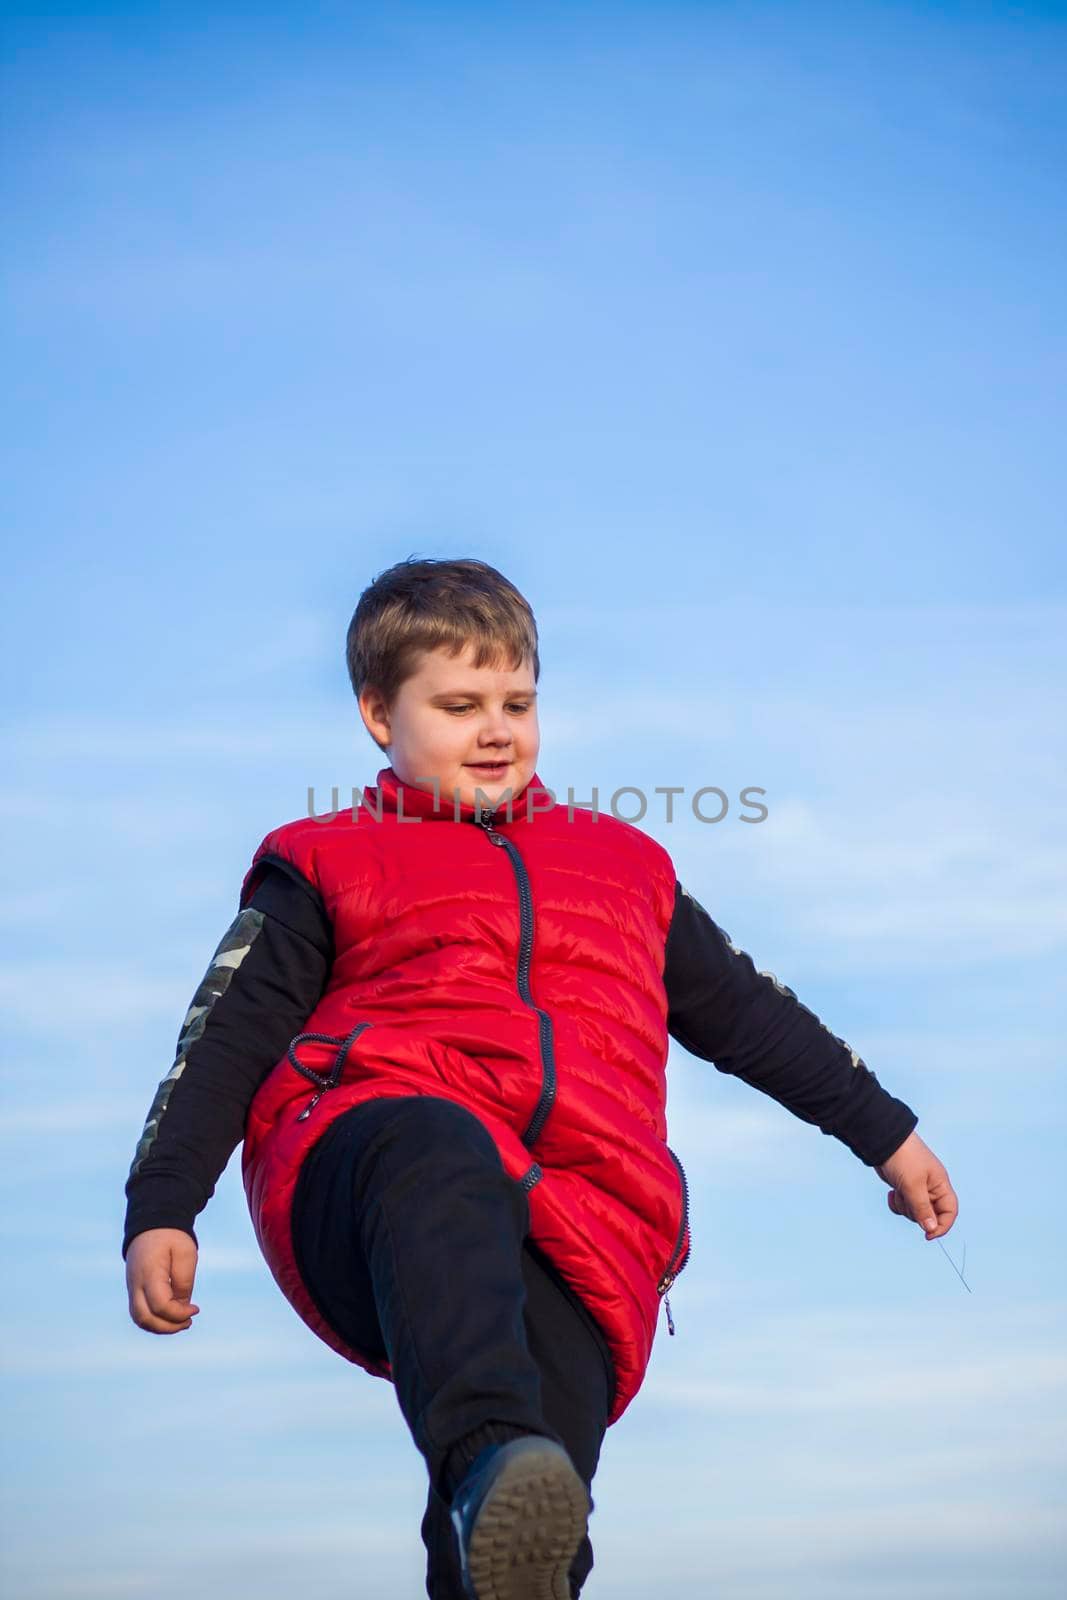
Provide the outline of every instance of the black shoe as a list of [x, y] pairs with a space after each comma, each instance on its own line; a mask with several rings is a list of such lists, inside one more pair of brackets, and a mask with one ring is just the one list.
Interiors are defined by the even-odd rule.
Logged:
[[457, 1539], [463, 1588], [471, 1600], [570, 1600], [569, 1568], [585, 1534], [593, 1501], [566, 1451], [554, 1441], [539, 1435], [526, 1435], [503, 1444], [489, 1444], [475, 1458], [453, 1494], [450, 1515]]

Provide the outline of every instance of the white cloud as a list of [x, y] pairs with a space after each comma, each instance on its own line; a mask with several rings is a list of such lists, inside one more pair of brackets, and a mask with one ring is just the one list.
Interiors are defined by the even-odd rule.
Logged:
[[[51, 1094], [47, 1097], [22, 1106], [11, 1106], [0, 1112], [0, 1137], [18, 1138], [27, 1135], [46, 1135], [58, 1136], [111, 1128], [127, 1128], [135, 1142], [154, 1092], [153, 1086], [147, 1090], [143, 1107], [131, 1099], [103, 1096], [74, 1100]], [[27, 1067], [23, 1082], [30, 1083], [38, 1070]]]
[[951, 1498], [943, 1484], [927, 1478], [912, 1496], [888, 1487], [879, 1503], [782, 1513], [767, 1505], [767, 1486], [756, 1478], [751, 1481], [752, 1510], [733, 1507], [724, 1515], [710, 1490], [701, 1513], [682, 1520], [672, 1507], [666, 1550], [651, 1558], [639, 1506], [631, 1503], [629, 1519], [600, 1522], [597, 1564], [602, 1591], [623, 1600], [641, 1600], [653, 1581], [686, 1600], [701, 1600], [711, 1592], [728, 1600], [779, 1600], [785, 1593], [797, 1600], [854, 1600], [858, 1592], [890, 1600], [904, 1589], [912, 1600], [1000, 1600], [1006, 1595], [1052, 1600], [1061, 1592], [1063, 1552], [1062, 1517], [1059, 1508], [1029, 1505], [1016, 1493]]
[[860, 1054], [880, 1077], [897, 1063], [909, 1067], [927, 1083], [943, 1074], [992, 1075], [1002, 1079], [1007, 1065], [1013, 1076], [1058, 1073], [1062, 1067], [1063, 1048], [1061, 1033], [993, 1032], [986, 1029], [973, 1036], [936, 1030], [913, 1030], [905, 1026], [898, 1030], [865, 1029]]
[[868, 1413], [892, 1412], [899, 1418], [932, 1406], [942, 1414], [952, 1407], [981, 1407], [994, 1394], [999, 1405], [1046, 1397], [1067, 1397], [1067, 1356], [1056, 1353], [1041, 1355], [1029, 1350], [1023, 1363], [1013, 1351], [916, 1368], [913, 1364], [893, 1366], [891, 1356], [877, 1347], [857, 1353], [837, 1340], [827, 1345], [825, 1357], [816, 1344], [805, 1341], [797, 1346], [805, 1351], [805, 1377], [802, 1385], [771, 1388], [751, 1377], [740, 1380], [732, 1374], [727, 1353], [722, 1354], [723, 1379], [657, 1378], [656, 1397], [682, 1411], [782, 1415], [790, 1412], [843, 1413], [852, 1420]]
[[[61, 1372], [66, 1376], [101, 1376], [141, 1369], [158, 1373], [160, 1360], [176, 1361], [183, 1370], [210, 1371], [215, 1369], [265, 1372], [282, 1367], [292, 1356], [283, 1339], [259, 1337], [200, 1338], [199, 1317], [191, 1328], [172, 1334], [152, 1334], [129, 1323], [129, 1337], [37, 1338], [31, 1347], [7, 1350], [0, 1359], [0, 1371], [10, 1378], [51, 1378]], [[121, 1286], [123, 1264], [117, 1251], [112, 1265]], [[158, 1346], [179, 1347], [161, 1352]]]
[[[708, 1310], [702, 1338], [683, 1351], [659, 1341], [645, 1391], [607, 1444], [598, 1480], [597, 1561], [605, 1591], [636, 1600], [654, 1571], [678, 1593], [776, 1597], [786, 1591], [804, 1600], [906, 1590], [936, 1600], [959, 1594], [998, 1600], [1003, 1593], [1053, 1595], [1053, 1588], [1028, 1587], [1027, 1574], [1051, 1571], [1062, 1557], [1063, 1527], [1057, 1491], [1067, 1465], [1063, 1424], [1067, 1386], [1061, 1302], [997, 1302], [966, 1299], [925, 1308], [882, 1304], [770, 1309], [724, 1302]], [[657, 1514], [671, 1534], [658, 1562], [650, 1560], [646, 1527], [652, 1481]]]
[[8, 1024], [24, 1028], [32, 1036], [84, 1037], [87, 1029], [97, 1029], [109, 1023], [133, 1025], [147, 1019], [174, 1015], [176, 1043], [182, 1008], [189, 1002], [186, 994], [179, 1005], [175, 980], [141, 975], [127, 962], [58, 961], [26, 961], [8, 965], [0, 975], [0, 1000]]
[[[730, 859], [743, 841], [723, 837], [720, 845], [690, 834], [673, 854], [681, 878], [708, 910], [761, 965], [733, 909], [742, 874], [754, 924], [757, 904], [769, 905], [805, 949], [805, 964], [812, 970], [844, 970], [873, 966], [945, 968], [980, 959], [1023, 961], [1055, 952], [1067, 934], [1067, 854], [1055, 839], [1013, 840], [1009, 851], [994, 820], [957, 822], [951, 830], [926, 829], [915, 816], [885, 815], [856, 824], [841, 807], [831, 811], [806, 802], [781, 801], [762, 829], [757, 845]], [[704, 885], [720, 884], [719, 898]], [[732, 909], [724, 910], [718, 900], [729, 898]]]
[[[58, 1600], [110, 1600], [111, 1596], [131, 1595], [145, 1597], [158, 1592], [158, 1570], [147, 1567], [66, 1574], [51, 1570], [47, 1579], [47, 1591], [35, 1586], [35, 1575], [31, 1573], [17, 1579], [20, 1595], [33, 1596], [46, 1594]], [[23, 1587], [24, 1582], [31, 1587]]]
[[[10, 725], [6, 745], [13, 756], [54, 762], [68, 771], [73, 758], [86, 762], [111, 759], [125, 768], [135, 754], [138, 766], [152, 760], [167, 766], [196, 757], [229, 757], [236, 761], [319, 748], [324, 752], [357, 754], [354, 738], [358, 732], [366, 739], [354, 700], [342, 716], [324, 711], [320, 703], [304, 713], [274, 714], [266, 721], [255, 703], [243, 709], [229, 704], [214, 722], [203, 716], [185, 719], [156, 719], [140, 722], [135, 719], [56, 714], [36, 716], [33, 720]], [[84, 799], [79, 786], [69, 783], [58, 792], [61, 805], [81, 808]], [[46, 795], [25, 801], [25, 815], [32, 815], [31, 806]]]
[[[691, 1075], [683, 1090], [679, 1082], [678, 1093], [673, 1092], [668, 1066], [668, 1141], [683, 1159], [719, 1172], [734, 1162], [750, 1173], [754, 1163], [779, 1163], [787, 1159], [793, 1147], [788, 1115], [779, 1105], [751, 1090], [753, 1101], [750, 1107], [735, 1108], [722, 1103], [722, 1096], [717, 1097], [717, 1086], [710, 1084], [705, 1089], [708, 1099], [694, 1097], [700, 1092]], [[696, 1062], [697, 1072], [702, 1064], [722, 1081], [713, 1064]]]

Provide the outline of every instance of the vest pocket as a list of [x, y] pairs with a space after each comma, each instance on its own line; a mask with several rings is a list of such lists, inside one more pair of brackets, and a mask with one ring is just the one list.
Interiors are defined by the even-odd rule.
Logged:
[[673, 1149], [668, 1145], [667, 1150], [679, 1173], [682, 1193], [682, 1212], [674, 1248], [664, 1272], [657, 1285], [657, 1294], [664, 1296], [689, 1260], [690, 1248], [687, 1239], [689, 1228], [689, 1199], [687, 1182], [683, 1166]]
[[[343, 1038], [316, 1032], [303, 1032], [294, 1037], [287, 1048], [287, 1058], [294, 1069], [316, 1085], [317, 1091], [295, 1120], [300, 1121], [306, 1120], [324, 1092], [337, 1086], [350, 1048], [360, 1034], [373, 1025], [369, 1020], [356, 1025], [350, 1033]], [[338, 1046], [329, 1074], [320, 1074], [298, 1060], [297, 1046], [303, 1042], [314, 1042]]]

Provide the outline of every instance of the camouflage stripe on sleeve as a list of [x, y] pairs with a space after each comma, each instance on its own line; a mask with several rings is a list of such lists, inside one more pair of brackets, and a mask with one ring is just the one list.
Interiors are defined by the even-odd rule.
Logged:
[[175, 1084], [182, 1074], [190, 1048], [202, 1036], [213, 1007], [226, 991], [262, 929], [266, 913], [254, 908], [245, 908], [239, 912], [217, 946], [209, 966], [194, 995], [181, 1027], [174, 1064], [158, 1086], [131, 1164], [129, 1179], [137, 1174], [150, 1154], [159, 1132], [160, 1124]]

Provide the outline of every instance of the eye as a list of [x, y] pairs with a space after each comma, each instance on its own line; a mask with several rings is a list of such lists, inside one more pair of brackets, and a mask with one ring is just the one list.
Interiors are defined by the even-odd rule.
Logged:
[[[469, 703], [464, 705], [450, 705], [443, 708], [450, 713], [463, 713], [473, 708]], [[511, 703], [508, 708], [519, 713], [524, 713], [530, 709], [529, 703]]]

